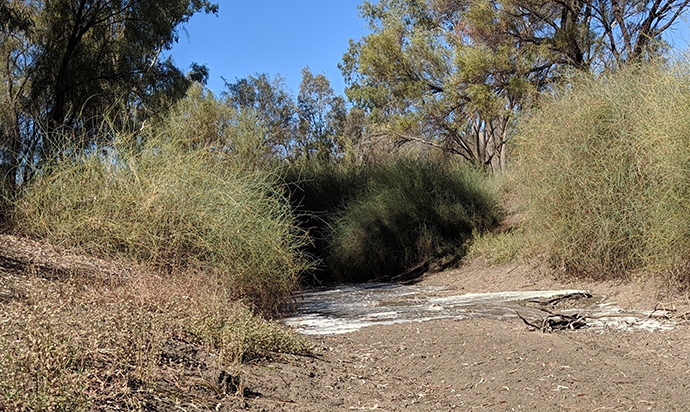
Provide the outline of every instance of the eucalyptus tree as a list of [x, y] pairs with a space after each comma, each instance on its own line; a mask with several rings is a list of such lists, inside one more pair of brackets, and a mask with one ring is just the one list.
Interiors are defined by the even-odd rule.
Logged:
[[348, 86], [346, 93], [356, 106], [366, 109], [379, 134], [387, 136], [400, 142], [417, 141], [458, 155], [473, 163], [500, 170], [505, 163], [505, 146], [510, 136], [510, 126], [519, 110], [532, 102], [534, 96], [570, 70], [608, 70], [624, 62], [649, 58], [660, 53], [663, 45], [662, 34], [674, 24], [685, 10], [689, 0], [381, 0], [377, 2], [365, 1], [360, 7], [361, 14], [368, 22], [371, 33], [359, 41], [353, 41], [340, 66]]
[[31, 63], [31, 46], [30, 37], [32, 33], [33, 25], [30, 13], [30, 8], [25, 4], [20, 3], [0, 2], [0, 151], [0, 194], [13, 191], [16, 182], [15, 178], [20, 160], [20, 152], [22, 141], [22, 129], [26, 128], [26, 117], [23, 112], [26, 105], [29, 86], [28, 69]]
[[219, 6], [206, 0], [170, 0], [163, 2], [151, 0], [4, 0], [0, 16], [1, 75], [5, 81], [0, 111], [12, 117], [13, 132], [2, 131], [2, 161], [10, 163], [11, 172], [5, 177], [12, 183], [17, 182], [19, 161], [29, 162], [54, 156], [58, 148], [67, 145], [76, 148], [87, 146], [100, 137], [94, 132], [103, 114], [118, 105], [127, 111], [123, 118], [133, 116], [142, 118], [159, 113], [184, 95], [191, 82], [190, 78], [203, 78], [205, 68], [197, 66], [189, 78], [163, 54], [178, 40], [178, 28], [197, 12], [216, 13]]
[[231, 83], [226, 82], [224, 94], [226, 103], [237, 110], [240, 115], [247, 117], [255, 117], [256, 121], [264, 131], [263, 139], [277, 158], [285, 159], [292, 156], [292, 151], [297, 125], [297, 109], [292, 97], [286, 88], [283, 78], [278, 75], [271, 79], [266, 73], [257, 75], [250, 75]]
[[224, 94], [226, 104], [236, 110], [236, 115], [245, 118], [254, 118], [264, 136], [262, 138], [276, 159], [289, 161], [304, 160], [338, 161], [342, 160], [355, 161], [359, 153], [355, 148], [361, 136], [365, 121], [364, 114], [361, 109], [355, 108], [350, 110], [346, 107], [344, 97], [336, 95], [327, 77], [322, 74], [314, 75], [307, 66], [302, 71], [302, 77], [296, 101], [286, 88], [283, 78], [278, 75], [271, 79], [267, 74], [251, 75], [231, 83], [226, 82]]
[[299, 126], [296, 143], [296, 148], [298, 156], [308, 159], [316, 158], [323, 161], [334, 160], [341, 154], [342, 143], [340, 141], [347, 116], [347, 112], [344, 99], [334, 93], [329, 81], [325, 75], [321, 74], [314, 75], [309, 68], [305, 67], [302, 71], [302, 77], [297, 98], [297, 110], [299, 121]]

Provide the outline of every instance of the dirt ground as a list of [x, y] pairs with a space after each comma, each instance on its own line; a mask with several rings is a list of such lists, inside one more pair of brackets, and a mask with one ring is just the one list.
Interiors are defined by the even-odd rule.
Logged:
[[[162, 381], [159, 389], [177, 393], [169, 398], [205, 400], [184, 402], [163, 401], [148, 393], [135, 394], [147, 410], [286, 411], [378, 410], [385, 411], [466, 411], [481, 410], [504, 411], [530, 410], [543, 411], [690, 411], [690, 325], [683, 320], [675, 330], [663, 332], [597, 332], [585, 329], [547, 333], [532, 331], [519, 319], [508, 320], [472, 319], [459, 321], [448, 320], [370, 327], [348, 334], [309, 338], [314, 344], [312, 356], [282, 356], [275, 361], [243, 365], [237, 372], [209, 368], [209, 354], [183, 343], [174, 348], [164, 348], [165, 355], [186, 371], [190, 381], [219, 382], [213, 390], [196, 385], [174, 385]], [[689, 299], [668, 294], [668, 288], [652, 280], [609, 282], [558, 281], [551, 270], [525, 263], [487, 266], [480, 258], [456, 270], [424, 275], [418, 285], [445, 286], [447, 294], [520, 290], [586, 289], [626, 308], [651, 310], [662, 306], [681, 321], [690, 315]], [[87, 272], [118, 272], [105, 262], [72, 256], [63, 256], [33, 243], [6, 236], [0, 238], [0, 303], [15, 300], [31, 279], [38, 279], [48, 287], [53, 287], [64, 270], [73, 271], [75, 264]], [[119, 406], [107, 407], [104, 403], [102, 410], [127, 410]], [[28, 271], [41, 276], [27, 277]]]
[[[684, 323], [674, 330], [665, 332], [598, 332], [582, 330], [545, 333], [530, 331], [521, 320], [503, 321], [484, 319], [457, 321], [447, 320], [397, 325], [367, 327], [355, 333], [313, 338], [315, 357], [291, 357], [283, 361], [245, 367], [243, 374], [246, 396], [244, 402], [227, 409], [245, 408], [252, 411], [313, 411], [346, 410], [418, 411], [479, 410], [511, 411], [524, 410], [551, 411], [685, 411], [690, 410], [690, 361], [690, 328]], [[636, 281], [597, 283], [577, 281], [559, 283], [548, 270], [525, 264], [512, 264], [488, 267], [478, 260], [456, 270], [427, 275], [419, 284], [447, 286], [449, 294], [511, 290], [577, 288], [608, 296], [608, 300], [627, 308], [652, 310], [661, 303], [680, 318], [690, 310], [686, 299], [664, 300], [664, 288], [652, 281]]]

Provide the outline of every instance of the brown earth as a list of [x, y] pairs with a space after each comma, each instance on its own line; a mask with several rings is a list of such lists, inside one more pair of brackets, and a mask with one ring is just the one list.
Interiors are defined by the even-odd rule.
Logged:
[[[478, 410], [513, 411], [520, 410], [555, 411], [627, 411], [631, 410], [678, 411], [690, 410], [690, 350], [690, 328], [684, 324], [669, 332], [596, 332], [584, 330], [544, 333], [531, 331], [519, 320], [505, 321], [473, 319], [458, 321], [447, 320], [365, 328], [357, 332], [313, 339], [315, 356], [246, 367], [244, 381], [255, 397], [246, 399], [247, 409], [254, 411], [306, 411], [351, 410], [417, 411]], [[447, 286], [450, 293], [573, 288], [591, 290], [626, 308], [653, 309], [667, 293], [654, 281], [635, 281], [596, 283], [580, 281], [565, 282], [556, 280], [550, 271], [525, 264], [512, 264], [488, 267], [479, 259], [457, 270], [427, 275], [420, 284]], [[687, 299], [662, 301], [678, 317], [685, 316], [689, 309]]]
[[[187, 380], [160, 380], [159, 389], [172, 393], [166, 400], [144, 391], [133, 395], [140, 410], [172, 410], [326, 411], [351, 410], [413, 411], [484, 410], [505, 411], [526, 410], [549, 411], [627, 411], [631, 410], [690, 411], [690, 360], [690, 327], [685, 323], [668, 332], [626, 332], [581, 330], [546, 333], [531, 331], [519, 320], [502, 321], [485, 319], [458, 320], [449, 320], [371, 327], [349, 334], [311, 338], [314, 346], [311, 356], [282, 355], [269, 362], [252, 363], [233, 370], [216, 367], [211, 355], [182, 341], [169, 343], [161, 356], [175, 368], [184, 370], [177, 374]], [[424, 276], [418, 284], [444, 286], [448, 294], [518, 290], [586, 289], [624, 307], [650, 310], [661, 305], [679, 319], [685, 319], [690, 312], [688, 298], [672, 297], [669, 286], [652, 279], [597, 283], [577, 280], [556, 280], [553, 271], [526, 263], [486, 266], [482, 260], [476, 260], [459, 269]], [[88, 276], [122, 276], [121, 270], [105, 262], [76, 256], [65, 256], [38, 244], [10, 237], [0, 237], [0, 305], [19, 299], [33, 287], [51, 288], [68, 272], [78, 270]], [[101, 410], [127, 410], [132, 403], [99, 404]]]

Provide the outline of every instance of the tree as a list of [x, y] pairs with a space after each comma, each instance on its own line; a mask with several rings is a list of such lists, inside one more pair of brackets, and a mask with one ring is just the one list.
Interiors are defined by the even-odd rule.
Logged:
[[234, 83], [226, 83], [224, 94], [227, 104], [246, 116], [254, 116], [265, 131], [266, 135], [263, 139], [270, 147], [276, 157], [285, 159], [292, 155], [292, 148], [297, 120], [296, 119], [296, 108], [291, 96], [286, 90], [284, 81], [280, 76], [270, 79], [265, 73], [255, 76], [250, 76], [238, 80]]
[[531, 90], [529, 83], [516, 81], [519, 77], [512, 74], [523, 71], [524, 62], [510, 58], [506, 47], [496, 43], [492, 49], [470, 48], [461, 42], [460, 25], [465, 11], [417, 0], [384, 0], [377, 3], [365, 2], [360, 11], [368, 19], [372, 33], [359, 42], [353, 42], [341, 65], [348, 86], [346, 93], [356, 106], [365, 108], [376, 126], [374, 134], [388, 136], [400, 142], [416, 141], [456, 154], [475, 164], [500, 167], [504, 157], [503, 148], [514, 109]]
[[[161, 2], [150, 0], [60, 0], [50, 1], [12, 0], [3, 3], [1, 20], [2, 74], [11, 91], [2, 98], [2, 112], [13, 115], [14, 132], [4, 135], [2, 150], [13, 171], [6, 178], [11, 182], [18, 182], [19, 162], [52, 158], [60, 146], [67, 145], [76, 148], [87, 147], [97, 136], [90, 131], [96, 129], [103, 113], [118, 105], [124, 108], [123, 117], [147, 117], [166, 109], [184, 95], [191, 82], [170, 60], [161, 58], [161, 54], [177, 41], [177, 28], [199, 11], [216, 13], [218, 6], [206, 0], [176, 0]], [[204, 76], [198, 64], [189, 77]]]
[[516, 45], [530, 44], [542, 46], [549, 51], [554, 64], [560, 63], [587, 70], [594, 68], [614, 67], [623, 62], [644, 59], [658, 54], [665, 44], [661, 35], [672, 26], [687, 8], [689, 0], [572, 0], [565, 1], [547, 0], [512, 0], [503, 2], [496, 9], [498, 19], [491, 31], [495, 32], [501, 30], [514, 39]]
[[627, 61], [647, 58], [659, 52], [661, 34], [674, 24], [690, 0], [654, 0], [650, 1], [614, 0], [381, 0], [375, 3], [365, 0], [360, 9], [362, 16], [368, 20], [372, 33], [357, 42], [353, 41], [340, 66], [348, 85], [347, 96], [359, 107], [366, 109], [377, 128], [377, 132], [402, 142], [417, 141], [458, 155], [473, 163], [496, 169], [502, 168], [505, 162], [505, 146], [510, 136], [510, 127], [516, 112], [532, 102], [536, 92], [543, 90], [569, 70], [605, 70]]
[[18, 166], [21, 161], [20, 152], [22, 140], [22, 129], [26, 129], [27, 116], [23, 116], [23, 109], [27, 105], [28, 83], [28, 68], [31, 62], [31, 46], [30, 37], [32, 33], [33, 25], [28, 6], [21, 3], [1, 2], [0, 7], [0, 75], [2, 79], [0, 86], [0, 194], [11, 192], [15, 190]]
[[279, 75], [271, 79], [267, 74], [251, 75], [231, 83], [226, 82], [224, 94], [226, 103], [237, 111], [237, 115], [246, 119], [254, 119], [264, 134], [262, 140], [269, 146], [274, 157], [280, 160], [315, 159], [326, 161], [358, 161], [361, 155], [356, 148], [361, 138], [365, 124], [365, 115], [361, 109], [355, 108], [348, 111], [343, 97], [335, 95], [329, 81], [323, 74], [315, 75], [307, 67], [302, 70], [303, 76], [296, 102], [285, 87], [284, 81]]
[[336, 159], [341, 149], [339, 138], [342, 134], [344, 124], [347, 114], [344, 99], [336, 95], [330, 85], [330, 81], [323, 74], [313, 75], [307, 66], [302, 71], [302, 79], [297, 99], [297, 105], [299, 121], [299, 129], [297, 143], [298, 154], [306, 159], [316, 158], [324, 161]]

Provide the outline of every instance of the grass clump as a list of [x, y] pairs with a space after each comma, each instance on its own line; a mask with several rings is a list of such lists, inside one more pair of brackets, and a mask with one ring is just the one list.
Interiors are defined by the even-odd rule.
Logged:
[[531, 240], [525, 231], [521, 228], [517, 228], [495, 233], [493, 232], [488, 232], [475, 235], [468, 249], [466, 258], [473, 259], [483, 257], [489, 265], [501, 264], [506, 263], [530, 256], [530, 244]]
[[[16, 234], [45, 241], [61, 250], [126, 263], [127, 269], [104, 277], [99, 270], [85, 277], [72, 274], [69, 262], [61, 262], [44, 271], [39, 243], [30, 241], [10, 242], [0, 235], [0, 277], [5, 270], [18, 271], [25, 283], [11, 287], [12, 293], [0, 299], [0, 410], [171, 410], [178, 407], [211, 411], [225, 395], [234, 395], [240, 388], [220, 387], [221, 377], [243, 362], [272, 357], [277, 353], [305, 353], [309, 349], [305, 341], [266, 318], [285, 309], [301, 272], [310, 266], [301, 250], [307, 239], [296, 227], [278, 175], [267, 169], [266, 161], [246, 154], [254, 140], [252, 129], [241, 129], [209, 95], [189, 96], [168, 118], [159, 120], [154, 126], [126, 136], [104, 124], [101, 141], [112, 143], [79, 151], [64, 149], [58, 160], [46, 163], [12, 204], [11, 221]], [[27, 242], [35, 245], [21, 257], [3, 254]], [[205, 125], [193, 128], [179, 125]]]
[[290, 208], [280, 195], [278, 178], [273, 174], [245, 166], [239, 161], [205, 147], [181, 148], [177, 141], [158, 136], [151, 139], [141, 147], [133, 149], [123, 142], [105, 150], [98, 149], [59, 163], [33, 181], [17, 204], [14, 222], [20, 234], [43, 239], [55, 245], [78, 248], [85, 253], [108, 258], [125, 258], [166, 270], [175, 269], [212, 272], [239, 298], [266, 312], [278, 311], [295, 287], [298, 275], [307, 265], [298, 251], [304, 240], [295, 228]]
[[576, 79], [549, 98], [522, 123], [517, 141], [517, 194], [526, 213], [525, 226], [543, 247], [555, 265], [568, 273], [602, 279], [627, 276], [640, 271], [667, 271], [684, 263], [690, 251], [690, 236], [687, 229], [690, 222], [690, 166], [690, 95], [687, 63], [668, 66], [659, 64], [629, 67], [597, 78], [585, 77]]
[[319, 219], [310, 218], [307, 223], [313, 225], [313, 233], [322, 243], [320, 257], [325, 264], [325, 272], [321, 276], [329, 280], [354, 281], [390, 278], [414, 267], [423, 266], [435, 260], [457, 260], [463, 255], [466, 242], [474, 231], [483, 231], [497, 223], [499, 216], [496, 199], [491, 191], [486, 175], [473, 169], [439, 162], [423, 162], [400, 159], [386, 163], [362, 166], [347, 165], [323, 166], [302, 171], [297, 190], [293, 190], [293, 201], [301, 212]]

